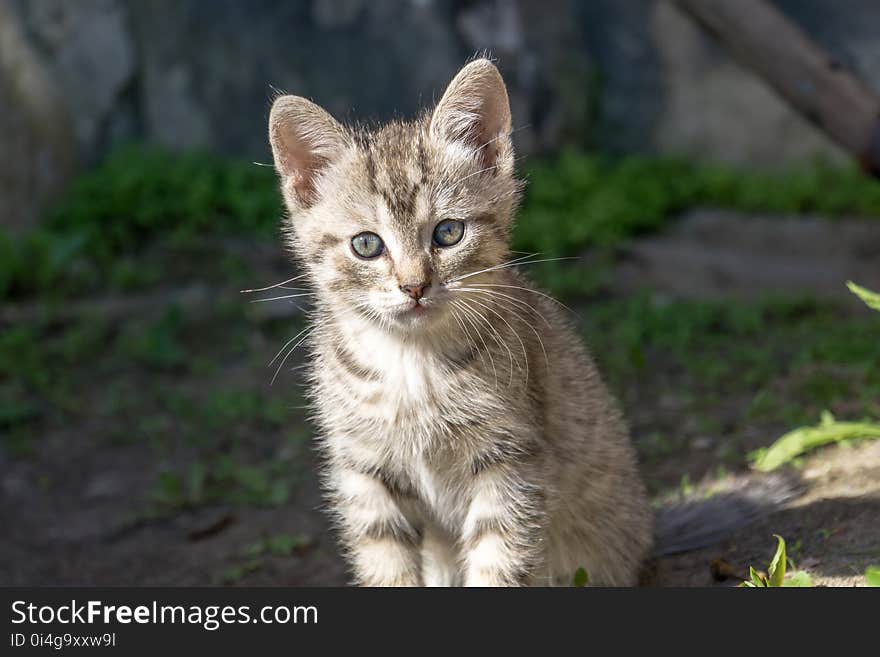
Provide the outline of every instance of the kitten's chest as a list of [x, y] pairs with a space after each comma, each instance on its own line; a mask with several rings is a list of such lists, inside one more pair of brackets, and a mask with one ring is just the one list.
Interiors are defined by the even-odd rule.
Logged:
[[446, 354], [428, 351], [413, 345], [390, 344], [385, 339], [363, 340], [357, 344], [327, 348], [316, 371], [320, 382], [317, 402], [333, 425], [380, 442], [391, 441], [397, 449], [428, 442], [437, 434], [449, 434], [455, 427], [466, 421], [472, 405], [468, 400], [467, 374], [450, 367], [450, 360]]
[[[358, 463], [366, 469], [386, 472], [414, 489], [436, 518], [452, 522], [461, 515], [470, 465], [481, 449], [486, 435], [485, 423], [498, 412], [499, 402], [492, 394], [493, 388], [465, 363], [454, 360], [455, 354], [439, 354], [403, 347], [392, 349], [380, 343], [368, 347], [361, 344], [349, 351], [354, 363], [349, 366], [326, 367], [321, 374], [322, 385], [317, 400], [325, 422], [325, 439], [335, 444], [331, 449], [345, 454], [345, 460]], [[370, 368], [370, 375], [358, 375], [367, 364]], [[332, 354], [326, 354], [325, 361], [331, 362]]]
[[423, 410], [431, 412], [432, 402], [449, 394], [446, 377], [436, 357], [411, 350], [401, 350], [396, 352], [385, 353], [379, 362], [384, 402], [390, 409], [402, 417]]

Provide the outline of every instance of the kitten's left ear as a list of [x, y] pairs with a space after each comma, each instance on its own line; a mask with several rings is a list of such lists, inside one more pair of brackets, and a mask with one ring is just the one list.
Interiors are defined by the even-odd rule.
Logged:
[[478, 153], [485, 167], [512, 168], [513, 154], [510, 138], [511, 119], [508, 95], [502, 77], [494, 64], [487, 59], [478, 59], [463, 67], [450, 84], [432, 114], [430, 125], [431, 133], [442, 140], [462, 144]]
[[274, 101], [269, 118], [269, 139], [273, 152], [275, 167], [282, 180], [282, 187], [287, 197], [301, 207], [309, 207], [317, 201], [316, 181], [326, 166], [340, 154], [348, 142], [347, 131], [328, 112], [305, 98], [288, 95], [279, 97]]

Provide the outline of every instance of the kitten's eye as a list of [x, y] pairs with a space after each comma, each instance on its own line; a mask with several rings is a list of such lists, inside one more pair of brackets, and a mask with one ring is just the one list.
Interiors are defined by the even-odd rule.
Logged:
[[377, 234], [370, 232], [363, 232], [353, 237], [351, 241], [352, 248], [357, 255], [366, 259], [371, 259], [381, 255], [384, 249], [384, 244], [381, 238]]
[[451, 246], [459, 242], [462, 238], [464, 231], [464, 223], [456, 220], [444, 220], [437, 224], [433, 232], [433, 242], [439, 246], [444, 247]]

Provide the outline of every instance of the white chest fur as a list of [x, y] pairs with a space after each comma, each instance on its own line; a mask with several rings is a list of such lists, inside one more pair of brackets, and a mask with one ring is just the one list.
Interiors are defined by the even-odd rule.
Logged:
[[346, 350], [358, 366], [368, 369], [376, 375], [359, 380], [343, 373], [341, 378], [326, 381], [324, 391], [329, 394], [319, 402], [330, 421], [330, 435], [345, 436], [343, 449], [359, 462], [375, 464], [401, 474], [417, 488], [422, 499], [439, 517], [448, 518], [458, 515], [460, 485], [451, 480], [453, 470], [447, 460], [451, 452], [443, 447], [461, 441], [461, 436], [451, 434], [448, 426], [449, 414], [461, 408], [463, 392], [449, 373], [449, 361], [435, 345], [403, 340], [379, 331], [363, 330], [346, 336]]

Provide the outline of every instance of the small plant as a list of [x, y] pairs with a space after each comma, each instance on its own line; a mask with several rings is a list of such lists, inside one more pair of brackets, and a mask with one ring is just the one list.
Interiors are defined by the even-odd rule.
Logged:
[[880, 587], [880, 567], [876, 566], [870, 566], [866, 569], [865, 576], [865, 582], [868, 587]]
[[573, 579], [573, 587], [584, 587], [588, 584], [589, 580], [588, 574], [585, 568], [579, 567], [575, 573]]
[[254, 558], [268, 555], [282, 557], [287, 557], [295, 555], [305, 550], [312, 545], [312, 541], [306, 537], [301, 535], [277, 534], [279, 535], [270, 536], [258, 542], [248, 545], [242, 552], [243, 556]]
[[767, 571], [766, 575], [757, 571], [751, 566], [749, 570], [750, 579], [742, 582], [741, 586], [751, 588], [788, 587], [809, 587], [813, 586], [811, 576], [806, 571], [793, 571], [786, 579], [786, 571], [789, 560], [786, 554], [786, 542], [780, 535], [774, 535], [778, 542], [776, 551]]
[[880, 438], [880, 424], [869, 422], [838, 422], [830, 412], [824, 411], [818, 425], [810, 427], [801, 427], [785, 434], [768, 448], [757, 450], [750, 455], [755, 469], [764, 472], [772, 471], [805, 453], [824, 445], [858, 439]]
[[306, 551], [313, 545], [313, 541], [305, 536], [284, 534], [272, 535], [247, 546], [241, 551], [240, 556], [243, 560], [241, 563], [228, 567], [215, 576], [215, 581], [224, 585], [233, 585], [238, 583], [246, 577], [263, 569], [267, 564], [270, 557], [289, 557], [299, 555]]
[[847, 281], [847, 287], [865, 303], [869, 307], [880, 312], [880, 294], [871, 291], [856, 284], [851, 281]]
[[219, 584], [226, 585], [232, 585], [236, 584], [245, 577], [262, 569], [265, 564], [265, 560], [261, 558], [254, 558], [248, 560], [242, 564], [229, 567], [223, 570], [215, 579]]
[[217, 503], [259, 507], [280, 507], [288, 502], [296, 481], [296, 475], [290, 471], [287, 463], [272, 459], [253, 464], [240, 463], [228, 455], [223, 455], [206, 462], [198, 461], [192, 464], [185, 475], [173, 470], [166, 470], [159, 473], [158, 484], [153, 493], [153, 501], [163, 508], [176, 510]]

